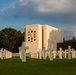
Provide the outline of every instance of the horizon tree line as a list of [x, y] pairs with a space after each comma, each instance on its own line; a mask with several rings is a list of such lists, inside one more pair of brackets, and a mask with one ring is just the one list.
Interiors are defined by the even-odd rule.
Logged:
[[[20, 30], [17, 30], [13, 28], [5, 28], [1, 30], [0, 31], [0, 49], [3, 48], [8, 50], [12, 52], [18, 52], [19, 50], [20, 45], [21, 47], [23, 40], [24, 42], [24, 36], [25, 32], [21, 32]], [[67, 43], [76, 42], [76, 38], [73, 36], [74, 37], [70, 40], [65, 40], [65, 38], [63, 38], [63, 43], [65, 43], [69, 42]]]

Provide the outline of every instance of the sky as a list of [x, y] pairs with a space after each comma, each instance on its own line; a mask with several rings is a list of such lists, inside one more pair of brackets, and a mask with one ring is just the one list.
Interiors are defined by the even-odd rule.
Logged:
[[76, 37], [76, 0], [0, 0], [0, 30], [1, 30], [8, 27], [14, 28], [18, 30], [21, 30], [22, 32], [24, 31], [24, 27], [27, 25], [32, 24], [43, 24], [41, 25], [47, 24], [58, 28], [64, 31], [64, 38], [67, 39], [72, 39], [73, 36]]

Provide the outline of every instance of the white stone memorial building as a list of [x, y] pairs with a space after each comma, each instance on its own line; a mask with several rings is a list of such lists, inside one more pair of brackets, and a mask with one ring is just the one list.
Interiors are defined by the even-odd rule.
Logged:
[[49, 25], [44, 25], [36, 24], [32, 24], [30, 25], [26, 25], [25, 28], [25, 38], [26, 46], [30, 47], [29, 48], [26, 53], [31, 53], [29, 52], [34, 53], [36, 53], [42, 51], [44, 47], [46, 50], [49, 50], [53, 48], [55, 50], [57, 50], [57, 43], [62, 42], [63, 42], [63, 31], [57, 28], [53, 27]]

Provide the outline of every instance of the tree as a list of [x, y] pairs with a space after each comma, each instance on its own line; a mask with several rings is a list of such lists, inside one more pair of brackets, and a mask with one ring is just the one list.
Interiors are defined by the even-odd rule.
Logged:
[[75, 37], [73, 35], [72, 41], [75, 42]]
[[63, 38], [63, 42], [65, 42], [65, 38]]
[[6, 28], [0, 31], [0, 48], [3, 47], [3, 48], [8, 50], [12, 52], [18, 52], [18, 48], [21, 44], [21, 41], [22, 43], [24, 36], [23, 38], [23, 33], [20, 32], [22, 31], [17, 31], [16, 29], [10, 28]]

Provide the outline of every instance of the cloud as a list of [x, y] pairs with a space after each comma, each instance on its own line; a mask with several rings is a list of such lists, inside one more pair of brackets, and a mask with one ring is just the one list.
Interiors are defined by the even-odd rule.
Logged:
[[38, 21], [43, 21], [44, 23], [53, 24], [57, 25], [57, 27], [59, 23], [60, 24], [59, 27], [61, 24], [61, 28], [63, 25], [64, 30], [63, 28], [66, 39], [67, 38], [74, 36], [76, 36], [75, 34], [76, 34], [75, 28], [76, 28], [75, 24], [76, 26], [76, 0], [18, 0], [18, 1], [5, 6], [6, 7], [1, 8], [0, 11], [0, 19], [5, 18], [6, 21], [8, 17], [9, 18], [13, 18], [12, 17], [16, 19], [17, 18], [23, 18], [35, 21], [36, 19], [36, 21], [40, 20]]
[[7, 5], [7, 4], [2, 8], [0, 10], [0, 20], [6, 20], [13, 17], [11, 17], [15, 12], [14, 11], [16, 7], [15, 4], [11, 4]]
[[75, 39], [76, 37], [76, 26], [70, 26], [68, 27], [64, 27], [63, 30], [65, 35], [63, 36], [67, 39], [72, 39], [74, 35]]
[[11, 9], [15, 9], [15, 5], [13, 4], [9, 4], [11, 5], [6, 6], [1, 9], [0, 10], [2, 12], [3, 12], [9, 9], [10, 10]]
[[46, 23], [50, 22], [48, 23], [55, 23], [53, 22], [58, 23], [76, 23], [76, 7], [75, 3], [76, 5], [76, 0], [18, 0], [19, 2], [12, 4], [9, 5], [1, 9], [0, 8], [0, 13], [10, 12], [8, 13], [14, 16], [13, 17], [17, 18], [21, 17], [19, 18], [24, 18], [22, 17], [34, 20], [41, 20], [46, 22]]
[[37, 19], [42, 20], [48, 22], [55, 22], [59, 23], [57, 22], [61, 23], [59, 22], [64, 23], [76, 23], [76, 0], [19, 0], [20, 4], [18, 8], [17, 7], [15, 17], [25, 17], [31, 19]]

